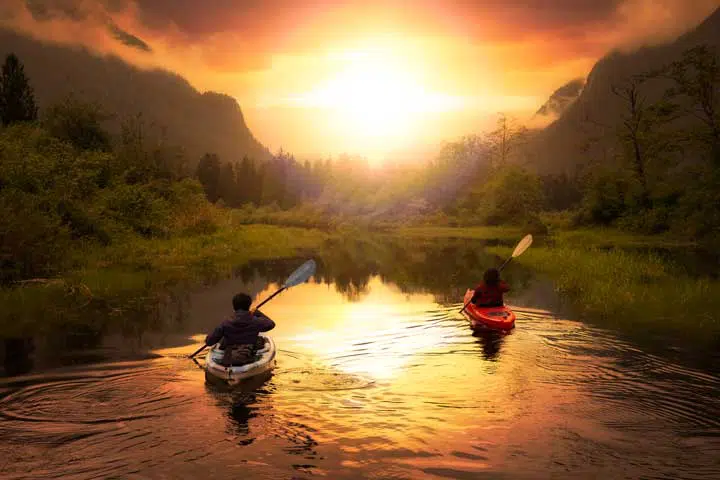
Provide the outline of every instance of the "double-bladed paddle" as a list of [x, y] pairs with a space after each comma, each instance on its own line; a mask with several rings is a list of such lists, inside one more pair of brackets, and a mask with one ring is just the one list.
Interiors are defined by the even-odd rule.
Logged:
[[[255, 309], [257, 311], [260, 307], [268, 302], [280, 293], [285, 290], [305, 282], [312, 276], [315, 274], [316, 268], [316, 263], [313, 259], [307, 261], [293, 272], [286, 280], [282, 286], [274, 293], [258, 305]], [[189, 356], [189, 358], [193, 358], [209, 345], [203, 345], [202, 347]]]
[[[532, 235], [528, 234], [517, 244], [512, 254], [498, 269], [498, 271], [502, 271], [509, 262], [514, 258], [518, 257], [527, 250], [532, 243], [533, 239]], [[471, 300], [469, 300], [462, 308], [459, 313], [463, 312], [469, 304]]]

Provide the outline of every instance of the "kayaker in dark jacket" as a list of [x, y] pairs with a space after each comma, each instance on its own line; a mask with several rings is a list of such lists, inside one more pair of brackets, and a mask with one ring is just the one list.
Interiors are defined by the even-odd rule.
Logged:
[[500, 279], [500, 275], [497, 269], [493, 268], [487, 270], [483, 276], [483, 281], [476, 288], [471, 301], [477, 306], [486, 307], [495, 307], [504, 305], [503, 298], [503, 293], [507, 292], [511, 289], [508, 284]]
[[258, 311], [250, 312], [249, 310], [253, 299], [247, 294], [241, 293], [234, 296], [232, 300], [234, 315], [220, 324], [206, 338], [205, 344], [210, 346], [220, 342], [220, 347], [225, 352], [222, 362], [225, 366], [242, 364], [251, 362], [255, 354], [259, 333], [271, 330], [276, 326], [270, 318]]

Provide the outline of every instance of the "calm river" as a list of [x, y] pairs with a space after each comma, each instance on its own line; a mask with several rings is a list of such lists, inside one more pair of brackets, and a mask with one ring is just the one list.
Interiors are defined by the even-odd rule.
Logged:
[[0, 477], [5, 478], [259, 478], [263, 479], [356, 478], [398, 479], [557, 478], [720, 478], [720, 377], [716, 368], [684, 366], [646, 351], [608, 332], [569, 318], [546, 281], [512, 265], [506, 274], [514, 289], [507, 299], [518, 315], [517, 328], [507, 336], [474, 336], [458, 310], [465, 287], [478, 278], [484, 268], [499, 261], [462, 241], [428, 245], [336, 245], [320, 256], [318, 277], [275, 298], [263, 311], [278, 322], [272, 333], [279, 349], [277, 367], [270, 378], [262, 378], [231, 391], [206, 383], [201, 365], [185, 358], [230, 309], [231, 296], [242, 289], [264, 299], [288, 273], [306, 258], [249, 265], [237, 271], [237, 276], [189, 295], [182, 308], [184, 314], [125, 334], [88, 329], [31, 340], [34, 348], [21, 373], [0, 379]]

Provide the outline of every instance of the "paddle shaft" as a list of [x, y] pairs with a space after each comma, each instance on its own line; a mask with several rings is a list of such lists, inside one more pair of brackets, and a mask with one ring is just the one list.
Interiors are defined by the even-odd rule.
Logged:
[[255, 309], [256, 312], [261, 306], [262, 306], [273, 298], [280, 293], [286, 289], [286, 287], [282, 287], [258, 305]]
[[192, 359], [193, 358], [207, 347], [207, 345], [204, 345], [188, 357]]
[[510, 256], [498, 269], [498, 270], [500, 273], [514, 257]]
[[[260, 307], [265, 304], [280, 293], [286, 289], [304, 282], [312, 275], [315, 273], [316, 265], [314, 260], [309, 260], [293, 272], [282, 287], [258, 305], [254, 310], [256, 313]], [[210, 345], [204, 345], [188, 357], [191, 359]]]

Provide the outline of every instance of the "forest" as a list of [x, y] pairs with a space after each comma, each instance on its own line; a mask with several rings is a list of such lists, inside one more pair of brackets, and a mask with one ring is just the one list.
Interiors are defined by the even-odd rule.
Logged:
[[[499, 115], [496, 129], [445, 143], [436, 159], [376, 169], [361, 157], [346, 155], [314, 161], [299, 161], [290, 153], [280, 150], [269, 160], [223, 159], [210, 151], [196, 162], [186, 158], [181, 147], [167, 142], [162, 129], [144, 122], [141, 114], [123, 119], [121, 135], [111, 135], [102, 125], [109, 115], [101, 105], [85, 103], [72, 96], [39, 112], [33, 96], [32, 81], [25, 74], [21, 60], [10, 54], [3, 63], [0, 90], [0, 203], [4, 213], [0, 232], [2, 285], [44, 276], [67, 269], [74, 260], [67, 252], [82, 244], [105, 245], [124, 242], [129, 238], [168, 238], [216, 231], [222, 210], [239, 223], [269, 223], [326, 228], [346, 224], [388, 228], [411, 225], [461, 226], [478, 225], [513, 225], [538, 234], [554, 228], [610, 226], [645, 234], [669, 233], [694, 240], [716, 241], [720, 222], [720, 94], [720, 67], [717, 50], [699, 45], [665, 67], [611, 86], [612, 93], [622, 101], [624, 111], [616, 126], [586, 139], [587, 144], [605, 142], [611, 153], [598, 162], [589, 157], [572, 171], [545, 173], [534, 170], [530, 154], [536, 133], [509, 116]], [[591, 117], [587, 119], [588, 131], [598, 127]]]

